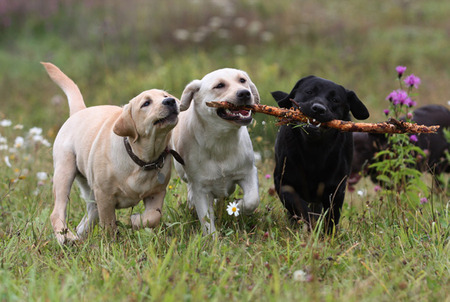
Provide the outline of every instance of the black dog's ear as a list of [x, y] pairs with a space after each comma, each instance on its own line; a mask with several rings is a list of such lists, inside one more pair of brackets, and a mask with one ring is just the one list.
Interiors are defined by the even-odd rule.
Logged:
[[369, 113], [368, 110], [362, 102], [353, 91], [349, 90], [347, 90], [347, 98], [350, 108], [350, 110], [355, 118], [361, 120], [367, 119], [369, 117]]
[[292, 107], [293, 106], [292, 102], [289, 97], [289, 94], [285, 92], [281, 91], [273, 91], [275, 92], [271, 92], [272, 97], [275, 99], [279, 107], [288, 109]]
[[294, 103], [290, 100], [294, 98], [297, 91], [297, 90], [302, 83], [307, 80], [316, 77], [311, 75], [310, 75], [299, 80], [294, 86], [290, 93], [288, 94], [284, 92], [280, 91], [276, 91], [271, 93], [274, 98], [277, 102], [279, 106], [279, 107], [284, 108], [290, 109], [290, 108], [294, 107]]

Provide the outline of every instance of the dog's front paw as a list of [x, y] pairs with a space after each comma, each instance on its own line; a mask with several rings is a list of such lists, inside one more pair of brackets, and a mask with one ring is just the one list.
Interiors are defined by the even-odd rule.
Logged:
[[131, 217], [131, 222], [133, 229], [138, 229], [144, 227], [148, 227], [152, 228], [157, 226], [159, 224], [161, 217], [161, 210], [159, 209], [153, 209], [149, 211], [147, 211], [143, 214], [133, 214]]
[[237, 203], [238, 207], [243, 214], [249, 215], [253, 213], [255, 211], [259, 204], [259, 200], [253, 201], [252, 202], [246, 201], [243, 199], [239, 199], [235, 200]]

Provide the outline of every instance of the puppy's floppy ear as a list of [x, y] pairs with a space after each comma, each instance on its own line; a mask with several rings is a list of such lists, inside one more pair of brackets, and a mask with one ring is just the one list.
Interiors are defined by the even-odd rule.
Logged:
[[181, 102], [180, 107], [180, 111], [184, 111], [188, 109], [192, 100], [194, 97], [195, 93], [199, 91], [201, 84], [201, 80], [194, 80], [186, 86], [184, 90], [180, 99]]
[[276, 100], [279, 107], [284, 108], [290, 108], [293, 106], [292, 102], [289, 97], [289, 94], [285, 92], [281, 91], [273, 91], [275, 92], [271, 92], [272, 97]]
[[347, 98], [350, 108], [350, 110], [355, 118], [361, 120], [366, 119], [370, 116], [368, 110], [362, 102], [353, 91], [349, 90], [347, 90]]
[[284, 92], [278, 91], [272, 93], [272, 95], [277, 102], [279, 106], [279, 107], [286, 108], [288, 109], [293, 107], [294, 104], [292, 103], [291, 99], [294, 99], [298, 89], [304, 82], [310, 79], [315, 78], [315, 76], [310, 75], [299, 80], [294, 86], [290, 93], [288, 94]]
[[138, 135], [135, 123], [132, 117], [132, 115], [131, 111], [132, 107], [131, 104], [128, 104], [124, 106], [122, 113], [118, 119], [116, 121], [113, 127], [113, 131], [116, 135], [124, 137], [130, 137], [132, 142], [134, 142], [138, 139]]
[[249, 85], [251, 92], [254, 97], [254, 100], [256, 104], [260, 104], [260, 96], [255, 84], [253, 83], [247, 73], [244, 70], [244, 72], [247, 77]]

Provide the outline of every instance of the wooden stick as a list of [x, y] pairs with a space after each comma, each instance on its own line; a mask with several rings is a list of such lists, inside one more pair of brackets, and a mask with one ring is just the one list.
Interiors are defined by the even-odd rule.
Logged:
[[238, 106], [228, 102], [207, 102], [206, 105], [210, 107], [237, 110], [241, 109], [246, 110], [251, 110], [255, 112], [267, 114], [279, 118], [279, 124], [288, 124], [294, 122], [294, 121], [309, 124], [309, 123], [322, 126], [336, 129], [341, 131], [350, 132], [390, 133], [435, 133], [440, 126], [428, 126], [415, 124], [401, 121], [391, 118], [386, 122], [374, 123], [355, 123], [350, 121], [336, 120], [332, 120], [328, 122], [320, 123], [308, 117], [298, 109], [288, 109], [265, 105], [258, 104], [252, 105]]

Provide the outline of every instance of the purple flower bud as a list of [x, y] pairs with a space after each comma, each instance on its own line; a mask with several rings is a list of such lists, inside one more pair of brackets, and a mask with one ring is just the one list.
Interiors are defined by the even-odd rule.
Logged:
[[424, 197], [420, 199], [420, 204], [424, 204], [428, 202], [428, 199], [425, 197]]
[[413, 117], [413, 114], [410, 112], [407, 113], [407, 118], [410, 119]]
[[401, 78], [403, 74], [406, 70], [407, 68], [404, 66], [398, 66], [397, 65], [396, 70], [398, 74], [398, 78]]
[[410, 139], [410, 142], [415, 143], [419, 140], [418, 139], [416, 135], [411, 135], [409, 139]]
[[404, 83], [410, 87], [413, 87], [418, 88], [418, 87], [421, 82], [421, 81], [419, 77], [414, 76], [414, 74], [411, 74], [405, 78]]
[[384, 109], [383, 111], [386, 116], [389, 114], [390, 110], [388, 109]]

